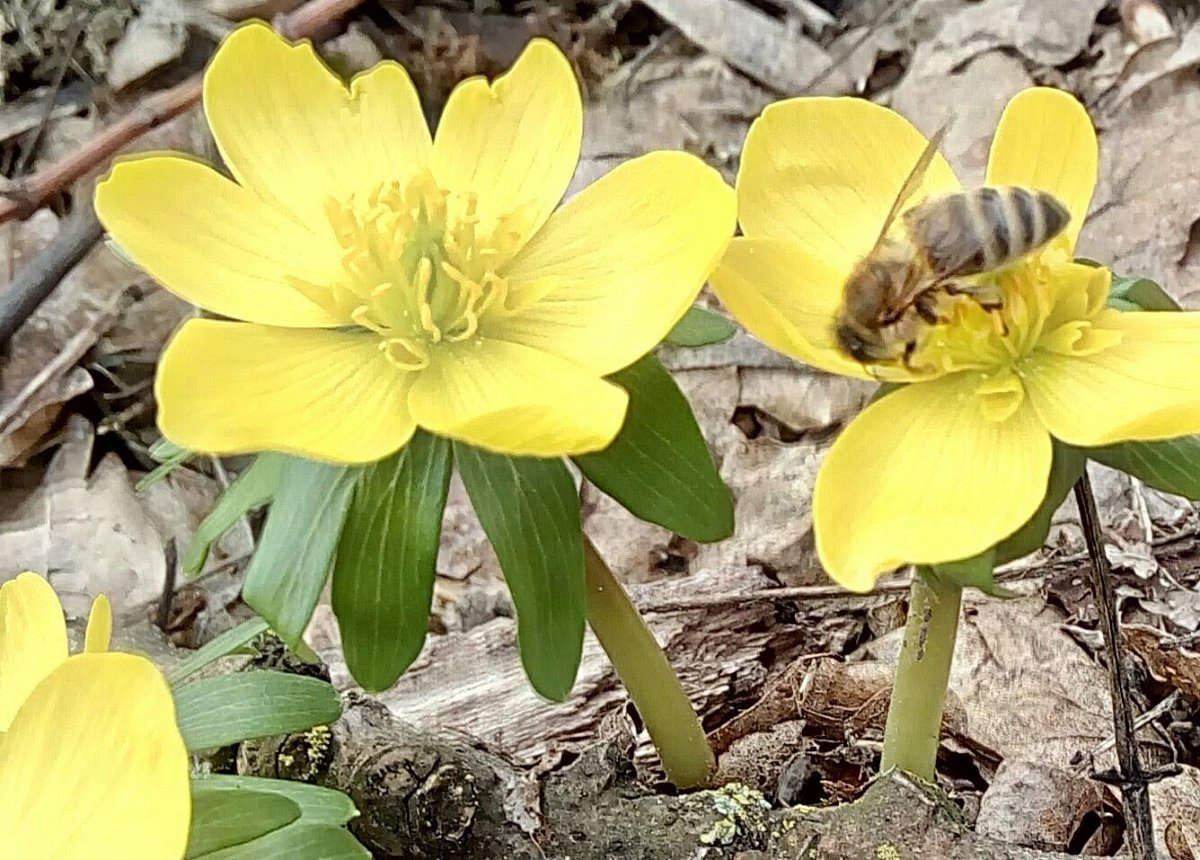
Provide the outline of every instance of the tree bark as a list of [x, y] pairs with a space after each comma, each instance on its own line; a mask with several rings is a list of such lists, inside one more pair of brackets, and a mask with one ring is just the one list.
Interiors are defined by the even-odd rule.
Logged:
[[387, 708], [365, 696], [350, 693], [343, 717], [330, 728], [243, 744], [239, 757], [240, 773], [305, 780], [348, 792], [362, 814], [350, 827], [377, 858], [471, 860], [843, 860], [870, 858], [937, 857], [946, 860], [1067, 860], [1067, 855], [1031, 851], [978, 838], [968, 830], [953, 801], [895, 772], [878, 779], [859, 802], [826, 809], [802, 807], [774, 810], [759, 792], [738, 784], [676, 796], [656, 793], [637, 781], [629, 742], [606, 740], [543, 767], [526, 769], [464, 737], [425, 734], [395, 718]]

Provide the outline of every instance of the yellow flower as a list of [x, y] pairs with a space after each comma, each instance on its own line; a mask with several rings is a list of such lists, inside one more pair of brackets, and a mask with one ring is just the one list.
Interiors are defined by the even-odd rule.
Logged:
[[176, 724], [173, 697], [163, 677], [149, 661], [136, 655], [107, 652], [113, 617], [107, 599], [100, 596], [92, 606], [82, 655], [70, 656], [61, 604], [47, 581], [32, 573], [24, 573], [0, 587], [0, 835], [0, 855], [23, 860], [170, 860], [183, 857], [188, 837], [191, 809], [188, 755]]
[[[930, 328], [908, 367], [864, 367], [838, 351], [832, 323], [848, 273], [873, 245], [900, 187], [926, 144], [924, 137], [897, 113], [861, 100], [816, 98], [790, 99], [767, 108], [749, 132], [736, 187], [743, 236], [734, 240], [712, 280], [719, 297], [745, 326], [772, 347], [831, 373], [909, 383], [869, 405], [838, 437], [819, 472], [813, 501], [815, 538], [822, 563], [834, 578], [852, 590], [868, 591], [880, 573], [903, 564], [938, 564], [975, 556], [1017, 530], [1033, 514], [1046, 493], [1054, 437], [1079, 447], [1174, 437], [1200, 431], [1200, 313], [1122, 313], [1105, 308], [1111, 273], [1073, 262], [1072, 253], [1096, 183], [1096, 136], [1084, 109], [1065, 93], [1039, 87], [1019, 93], [1007, 106], [992, 145], [986, 184], [1028, 186], [1054, 194], [1072, 213], [1066, 232], [1040, 252], [993, 277], [1004, 298], [1001, 326], [967, 296], [952, 300], [948, 323]], [[949, 165], [937, 154], [912, 202], [960, 187]]]
[[531, 42], [508, 73], [494, 81], [470, 78], [451, 93], [433, 141], [406, 70], [390, 61], [356, 77], [348, 87], [320, 62], [310, 44], [291, 45], [259, 22], [235, 30], [218, 50], [205, 76], [203, 103], [216, 143], [235, 181], [186, 156], [159, 154], [120, 161], [96, 192], [96, 210], [116, 242], [168, 290], [232, 321], [192, 320], [183, 326], [162, 356], [157, 385], [162, 432], [184, 448], [220, 453], [276, 450], [343, 464], [374, 461], [402, 447], [418, 427], [496, 452], [542, 456], [578, 454], [605, 448], [619, 431], [627, 404], [625, 390], [603, 379], [650, 351], [685, 313], [735, 230], [735, 194], [716, 172], [686, 153], [654, 152], [618, 167], [556, 211], [581, 155], [582, 97], [567, 58], [545, 39]]

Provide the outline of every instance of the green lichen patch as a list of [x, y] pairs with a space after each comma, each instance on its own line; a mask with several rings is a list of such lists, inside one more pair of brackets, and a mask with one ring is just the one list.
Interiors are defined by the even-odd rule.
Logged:
[[760, 791], [739, 783], [731, 783], [719, 789], [704, 792], [699, 795], [718, 816], [699, 836], [700, 844], [712, 846], [734, 846], [747, 849], [764, 848], [770, 831], [768, 813], [772, 807]]

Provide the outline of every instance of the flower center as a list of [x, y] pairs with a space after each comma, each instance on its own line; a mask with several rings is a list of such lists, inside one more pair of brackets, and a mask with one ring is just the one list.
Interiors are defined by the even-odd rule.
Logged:
[[1038, 373], [1047, 353], [1078, 358], [1104, 351], [1120, 342], [1121, 332], [1103, 324], [1107, 315], [1119, 313], [1104, 308], [1109, 281], [1106, 271], [1074, 262], [1064, 249], [1052, 247], [1001, 272], [981, 278], [980, 283], [991, 288], [1001, 300], [1000, 310], [989, 310], [967, 295], [941, 297], [938, 310], [943, 322], [927, 328], [911, 358], [911, 367], [932, 377], [961, 371], [978, 372], [977, 402], [985, 418], [1004, 420], [1019, 407], [1024, 397], [1024, 378], [1031, 373]]
[[481, 224], [475, 194], [453, 194], [439, 187], [426, 170], [403, 186], [397, 181], [384, 182], [368, 193], [326, 201], [325, 214], [341, 250], [340, 273], [322, 287], [293, 278], [293, 285], [346, 322], [347, 327], [379, 336], [381, 350], [402, 370], [419, 370], [429, 365], [431, 351], [440, 345], [461, 343], [476, 337], [487, 315], [512, 311], [510, 285], [499, 269], [515, 254], [521, 235], [517, 216], [502, 216], [490, 224]]
[[1096, 316], [1102, 312], [1107, 281], [1101, 271], [1074, 262], [1062, 251], [1053, 247], [999, 273], [980, 278], [1001, 300], [1000, 310], [989, 310], [967, 295], [943, 296], [938, 310], [944, 322], [927, 329], [913, 357], [913, 366], [928, 370], [932, 375], [970, 369], [989, 371], [1008, 369], [1019, 371], [1025, 360], [1041, 350], [1081, 356], [1108, 347], [1112, 342], [1093, 326]]

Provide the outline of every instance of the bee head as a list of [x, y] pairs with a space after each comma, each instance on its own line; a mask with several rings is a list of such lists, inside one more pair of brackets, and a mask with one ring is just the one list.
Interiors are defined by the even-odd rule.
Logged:
[[840, 322], [836, 331], [839, 344], [854, 361], [868, 365], [875, 359], [875, 350], [876, 344], [872, 343], [864, 331], [849, 321], [845, 320]]

